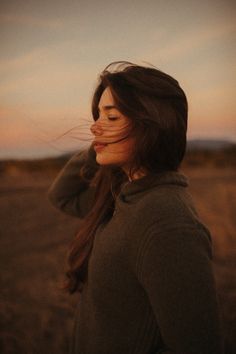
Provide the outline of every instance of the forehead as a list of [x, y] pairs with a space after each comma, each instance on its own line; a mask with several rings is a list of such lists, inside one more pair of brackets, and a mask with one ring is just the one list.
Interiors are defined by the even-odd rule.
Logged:
[[111, 109], [113, 108], [117, 108], [115, 106], [115, 104], [111, 91], [109, 87], [107, 87], [103, 92], [100, 99], [99, 104], [98, 106], [99, 110], [107, 109], [107, 107]]

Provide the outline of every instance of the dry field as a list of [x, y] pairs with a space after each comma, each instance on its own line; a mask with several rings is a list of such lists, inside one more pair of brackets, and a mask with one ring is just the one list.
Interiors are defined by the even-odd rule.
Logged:
[[[72, 330], [74, 309], [78, 300], [77, 295], [71, 296], [62, 293], [59, 288], [62, 281], [67, 247], [78, 227], [78, 219], [64, 215], [52, 207], [47, 200], [46, 192], [55, 175], [56, 171], [46, 169], [43, 174], [39, 171], [23, 172], [11, 166], [6, 173], [0, 175], [1, 231], [0, 257], [1, 261], [1, 284], [0, 315], [1, 327], [0, 352], [4, 354], [67, 354]], [[236, 169], [228, 167], [192, 167], [184, 166], [184, 173], [189, 177], [190, 189], [202, 219], [208, 226], [212, 233], [214, 256], [214, 268], [218, 288], [226, 350], [226, 354], [236, 353], [236, 242], [235, 234], [236, 226]]]

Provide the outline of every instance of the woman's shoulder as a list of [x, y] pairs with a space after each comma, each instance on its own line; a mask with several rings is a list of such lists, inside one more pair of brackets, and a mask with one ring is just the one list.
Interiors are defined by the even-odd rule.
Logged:
[[195, 206], [193, 199], [187, 188], [179, 185], [167, 185], [155, 186], [145, 191], [136, 202], [135, 208], [137, 213], [143, 214], [145, 212], [150, 215], [152, 215], [158, 219], [161, 218], [165, 218], [173, 220], [176, 218], [189, 218], [194, 220], [199, 219], [198, 213]]
[[121, 214], [127, 216], [129, 224], [133, 226], [139, 225], [140, 234], [144, 232], [153, 224], [158, 231], [173, 229], [174, 230], [188, 228], [201, 229], [205, 229], [205, 227], [201, 221], [191, 195], [188, 190], [188, 180], [184, 175], [177, 172], [167, 172], [164, 173], [148, 176], [138, 181], [136, 181], [126, 185], [121, 192], [118, 203], [125, 213]]
[[134, 207], [134, 211], [133, 215], [136, 220], [142, 220], [142, 222], [148, 228], [154, 225], [155, 228], [161, 232], [165, 230], [189, 229], [198, 231], [202, 231], [210, 237], [209, 231], [202, 221], [197, 210], [193, 199], [187, 188], [182, 186], [162, 185], [151, 188], [143, 194], [133, 207]]

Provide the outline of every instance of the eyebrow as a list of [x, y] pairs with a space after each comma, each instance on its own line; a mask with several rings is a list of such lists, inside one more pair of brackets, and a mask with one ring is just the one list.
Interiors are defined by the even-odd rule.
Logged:
[[[108, 111], [112, 109], [118, 109], [116, 106], [112, 105], [105, 105], [107, 106], [103, 106], [102, 109], [106, 111]], [[98, 106], [98, 110], [100, 113], [100, 109]]]

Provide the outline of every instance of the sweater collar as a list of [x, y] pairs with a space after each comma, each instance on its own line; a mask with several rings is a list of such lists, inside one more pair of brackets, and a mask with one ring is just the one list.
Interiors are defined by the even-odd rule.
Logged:
[[139, 179], [129, 182], [124, 183], [121, 189], [119, 196], [122, 200], [126, 200], [126, 197], [132, 196], [138, 193], [143, 192], [149, 189], [163, 185], [175, 185], [185, 187], [189, 186], [188, 185], [188, 181], [187, 177], [183, 174], [178, 172], [172, 171], [169, 171], [165, 172], [157, 173], [153, 174], [149, 174]]

